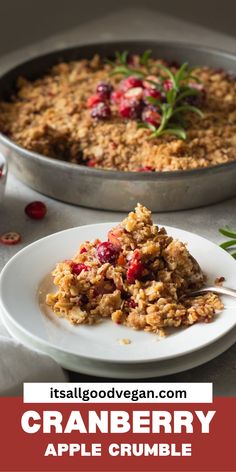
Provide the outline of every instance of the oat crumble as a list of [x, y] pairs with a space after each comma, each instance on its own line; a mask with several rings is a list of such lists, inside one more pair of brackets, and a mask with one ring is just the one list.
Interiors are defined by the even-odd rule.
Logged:
[[[135, 118], [131, 112], [130, 119], [126, 119], [124, 109], [122, 117], [118, 112], [115, 100], [109, 104], [109, 114], [106, 105], [95, 104], [92, 113], [88, 105], [99, 84], [107, 84], [117, 92], [122, 77], [110, 76], [111, 65], [105, 63], [97, 54], [90, 60], [80, 60], [56, 65], [44, 76], [34, 81], [19, 78], [17, 82], [17, 90], [9, 102], [0, 102], [0, 131], [24, 148], [53, 158], [97, 168], [126, 171], [170, 171], [203, 168], [236, 160], [236, 81], [223, 70], [215, 70], [208, 67], [198, 67], [193, 72], [202, 82], [205, 94], [201, 107], [205, 117], [201, 118], [191, 113], [186, 115], [187, 140], [183, 141], [174, 136], [163, 136], [150, 140], [150, 129], [138, 129]], [[152, 59], [150, 69], [151, 77], [159, 74], [157, 64], [164, 61]], [[132, 100], [142, 92], [142, 87], [135, 86], [127, 91]], [[133, 61], [136, 67], [139, 63], [139, 56], [134, 56]], [[96, 119], [96, 113], [105, 115], [105, 119]], [[174, 72], [176, 66], [171, 66]]]
[[185, 244], [169, 236], [164, 228], [160, 228], [153, 224], [150, 211], [139, 203], [134, 211], [117, 226], [109, 231], [107, 241], [102, 242], [98, 239], [92, 242], [87, 241], [81, 245], [79, 251], [72, 259], [59, 262], [52, 273], [57, 292], [47, 294], [46, 303], [52, 308], [56, 315], [64, 317], [73, 324], [93, 324], [104, 318], [109, 318], [115, 323], [164, 335], [166, 328], [173, 327], [190, 326], [199, 321], [208, 322], [214, 318], [216, 311], [222, 309], [223, 305], [219, 297], [213, 293], [208, 293], [193, 297], [188, 297], [188, 293], [201, 288], [205, 283], [205, 277], [199, 265], [189, 252]]

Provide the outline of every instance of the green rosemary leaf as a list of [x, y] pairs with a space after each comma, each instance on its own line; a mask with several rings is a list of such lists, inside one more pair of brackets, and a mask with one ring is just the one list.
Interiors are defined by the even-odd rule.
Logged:
[[181, 128], [177, 128], [178, 127], [174, 128], [167, 128], [162, 131], [160, 135], [166, 135], [166, 134], [170, 135], [174, 135], [183, 140], [186, 140], [187, 135], [185, 130]]
[[226, 241], [220, 244], [220, 246], [222, 249], [226, 249], [231, 247], [232, 246], [236, 246], [236, 239], [232, 239], [234, 240]]
[[128, 51], [124, 51], [121, 56], [122, 65], [123, 63], [124, 65], [127, 64], [128, 55]]
[[188, 81], [190, 79], [191, 79], [200, 84], [202, 83], [201, 78], [200, 80], [197, 76], [193, 75], [192, 76], [191, 74], [187, 76]]
[[194, 113], [198, 115], [199, 115], [202, 119], [204, 115], [200, 109], [196, 107], [189, 105], [183, 105], [176, 108], [175, 109], [172, 114], [173, 117], [176, 114], [183, 112], [190, 112]]
[[118, 66], [114, 68], [112, 72], [110, 72], [110, 76], [113, 76], [119, 74], [126, 76], [130, 75], [129, 74], [126, 68], [122, 66]]
[[163, 117], [167, 123], [168, 120], [169, 122], [169, 120], [173, 114], [173, 106], [171, 104], [167, 103], [163, 103], [162, 106]]
[[148, 67], [148, 63], [152, 54], [152, 50], [146, 50], [143, 54], [140, 59], [140, 64], [146, 67]]
[[156, 130], [155, 126], [149, 123], [145, 122], [139, 122], [137, 123], [137, 127], [138, 129], [142, 128], [149, 129], [153, 132], [157, 131]]
[[159, 90], [160, 90], [160, 86], [161, 84], [159, 82], [151, 80], [147, 78], [145, 78], [145, 82], [151, 83], [149, 84], [151, 85], [158, 89]]
[[122, 65], [126, 65], [127, 64], [128, 52], [129, 51], [124, 51], [120, 53], [119, 51], [116, 51], [115, 56], [118, 63]]
[[[147, 73], [128, 66], [127, 61], [128, 55], [128, 51], [120, 52], [116, 52], [116, 63], [113, 63], [113, 69], [110, 75], [122, 74], [125, 78], [132, 75], [148, 82], [163, 94], [165, 100], [161, 101], [151, 96], [147, 97], [147, 102], [157, 107], [161, 117], [160, 125], [156, 127], [147, 122], [143, 123], [138, 123], [138, 128], [147, 128], [153, 131], [151, 137], [158, 137], [167, 134], [176, 136], [182, 139], [186, 139], [186, 132], [184, 128], [184, 112], [192, 112], [203, 118], [203, 114], [199, 108], [186, 104], [181, 104], [181, 100], [190, 96], [195, 96], [201, 92], [193, 87], [189, 86], [188, 81], [190, 80], [200, 81], [193, 73], [194, 68], [190, 68], [187, 62], [182, 64], [176, 73], [161, 63], [157, 63], [161, 74], [157, 77], [157, 81], [148, 79], [149, 72], [148, 70], [148, 62], [151, 56], [151, 51], [147, 49], [140, 58], [140, 64], [147, 68]], [[163, 83], [167, 77], [171, 80], [172, 86], [170, 90], [166, 91]], [[177, 123], [171, 119], [177, 115]]]
[[129, 67], [122, 65], [115, 67], [113, 71], [109, 74], [112, 76], [119, 74], [126, 76], [124, 77], [128, 77], [131, 75], [135, 76], [139, 78], [144, 78], [145, 76], [146, 75], [142, 72], [138, 70], [129, 68]]
[[121, 53], [118, 51], [116, 51], [115, 54], [115, 58], [118, 63], [121, 63]]
[[165, 72], [168, 77], [169, 75], [169, 77], [171, 80], [173, 84], [173, 87], [176, 88], [177, 88], [176, 80], [175, 76], [170, 69], [163, 65], [164, 64], [158, 63], [158, 67]]
[[174, 105], [174, 104], [176, 100], [176, 90], [173, 88], [167, 92], [166, 93], [166, 97], [168, 104], [173, 105]]
[[149, 103], [159, 107], [162, 107], [162, 103], [157, 99], [151, 96], [147, 96], [146, 98], [145, 96], [145, 101], [146, 99]]
[[236, 231], [235, 231], [231, 229], [227, 226], [224, 228], [220, 228], [219, 231], [221, 234], [230, 238], [236, 239]]
[[155, 132], [156, 131], [156, 127], [150, 123], [146, 123], [147, 126], [146, 127], [152, 131]]
[[147, 123], [145, 122], [139, 122], [138, 121], [137, 126], [138, 129], [143, 128], [148, 128]]
[[188, 69], [188, 63], [186, 62], [182, 64], [180, 68], [175, 75], [175, 79], [177, 84], [179, 85], [180, 81], [185, 79], [186, 75], [186, 69]]
[[236, 252], [232, 253], [231, 252], [231, 256], [235, 259], [236, 259]]

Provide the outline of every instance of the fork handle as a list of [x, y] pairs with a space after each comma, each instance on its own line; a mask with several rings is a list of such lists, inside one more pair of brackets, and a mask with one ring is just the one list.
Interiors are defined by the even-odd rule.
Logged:
[[213, 293], [217, 293], [226, 295], [231, 296], [235, 298], [236, 298], [236, 290], [234, 289], [229, 288], [222, 286], [223, 287], [219, 287], [215, 286], [217, 287], [211, 287], [203, 288], [203, 291], [212, 291]]

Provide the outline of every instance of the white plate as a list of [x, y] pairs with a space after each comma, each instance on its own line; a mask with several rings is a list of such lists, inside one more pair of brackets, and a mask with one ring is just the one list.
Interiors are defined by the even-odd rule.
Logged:
[[[165, 338], [159, 338], [155, 335], [115, 325], [111, 320], [106, 320], [99, 325], [89, 326], [72, 326], [66, 320], [57, 318], [46, 305], [40, 307], [38, 291], [48, 289], [48, 275], [58, 261], [71, 257], [84, 240], [99, 238], [104, 241], [109, 229], [117, 223], [108, 223], [97, 225], [90, 225], [71, 229], [57, 233], [42, 239], [28, 246], [14, 256], [3, 269], [0, 281], [0, 298], [6, 322], [14, 328], [17, 336], [33, 344], [35, 348], [62, 359], [67, 359], [76, 356], [87, 361], [100, 361], [108, 363], [133, 363], [161, 361], [182, 356], [208, 345], [227, 333], [235, 324], [236, 300], [229, 298], [224, 298], [225, 308], [216, 318], [213, 322], [208, 324], [200, 323], [185, 329], [175, 330]], [[212, 283], [216, 276], [224, 276], [229, 287], [236, 287], [236, 262], [231, 256], [214, 244], [207, 240], [196, 235], [176, 228], [166, 227], [169, 234], [176, 238], [188, 243], [190, 252], [198, 261]], [[122, 338], [129, 338], [132, 342], [128, 345], [120, 345], [118, 341]]]
[[[161, 361], [140, 363], [129, 363], [123, 364], [91, 360], [71, 354], [70, 355], [49, 348], [47, 351], [62, 367], [76, 372], [94, 376], [121, 379], [143, 379], [153, 377], [160, 377], [173, 374], [194, 368], [213, 359], [231, 347], [236, 341], [236, 326], [228, 332], [228, 333], [209, 345], [201, 349], [183, 356], [179, 356], [173, 359]], [[3, 315], [2, 320], [10, 333], [28, 347], [34, 349], [38, 346], [34, 339], [26, 336], [6, 317]], [[46, 352], [44, 347], [41, 352]]]

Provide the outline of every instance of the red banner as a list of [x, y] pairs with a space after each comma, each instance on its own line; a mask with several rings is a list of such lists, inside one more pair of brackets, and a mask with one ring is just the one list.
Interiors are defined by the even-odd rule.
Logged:
[[[236, 398], [215, 398], [212, 404], [120, 404], [24, 404], [22, 398], [1, 398], [0, 403], [1, 425], [2, 425], [1, 438], [0, 471], [5, 472], [38, 472], [55, 471], [59, 472], [82, 471], [90, 472], [123, 471], [137, 471], [209, 472], [236, 472], [235, 436], [236, 414]], [[74, 431], [70, 433], [64, 431], [72, 410], [79, 411], [86, 426], [88, 419], [88, 412], [92, 410], [99, 414], [103, 411], [111, 412], [117, 410], [127, 412], [131, 418], [135, 410], [146, 413], [158, 410], [169, 412], [173, 419], [171, 423], [172, 432], [164, 432], [162, 426], [159, 432], [133, 432], [132, 423], [130, 431], [121, 433], [111, 433], [111, 424], [108, 432], [87, 432]], [[174, 432], [174, 412], [185, 410], [193, 414], [193, 432]], [[62, 432], [56, 432], [52, 425], [53, 432], [43, 432], [43, 411], [54, 411], [62, 415]], [[217, 411], [211, 421], [209, 433], [202, 433], [202, 426], [195, 413], [200, 410], [206, 415], [209, 410]], [[23, 414], [31, 409], [37, 414], [28, 421], [30, 429], [35, 423], [37, 431], [31, 434], [24, 431], [21, 424]], [[191, 455], [180, 455], [189, 451], [191, 445]], [[145, 418], [141, 428], [145, 428]], [[59, 452], [60, 456], [51, 455]]]

